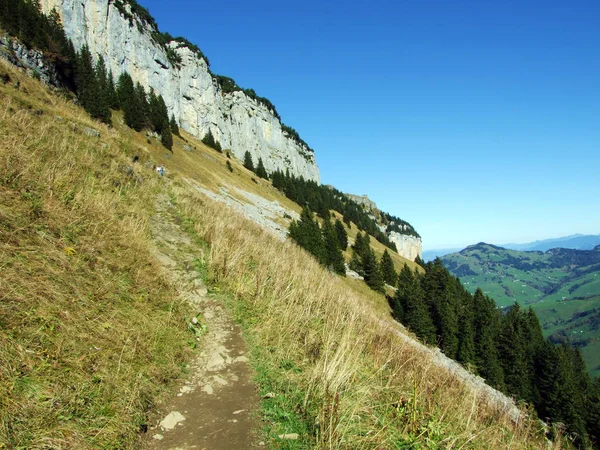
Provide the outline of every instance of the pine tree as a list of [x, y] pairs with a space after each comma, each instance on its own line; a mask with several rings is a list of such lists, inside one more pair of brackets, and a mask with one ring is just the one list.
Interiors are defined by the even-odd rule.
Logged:
[[458, 279], [457, 281], [461, 289], [459, 305], [459, 311], [458, 315], [459, 323], [459, 330], [458, 334], [459, 344], [457, 355], [457, 361], [465, 365], [474, 364], [476, 359], [474, 319], [475, 311], [473, 296], [462, 288]]
[[181, 137], [179, 127], [175, 118], [174, 114], [172, 114], [170, 122], [170, 126], [172, 134], [177, 136]]
[[137, 119], [135, 124], [134, 129], [139, 132], [143, 129], [150, 129], [152, 126], [150, 119], [150, 107], [145, 89], [138, 81], [135, 86], [135, 100], [137, 104], [138, 112]]
[[97, 91], [95, 95], [95, 104], [94, 106], [95, 110], [93, 115], [95, 115], [103, 122], [110, 125], [111, 123], [111, 114], [109, 108], [110, 104], [109, 79], [105, 63], [104, 58], [100, 55], [95, 68], [95, 75]]
[[395, 269], [393, 261], [386, 248], [383, 253], [380, 264], [382, 274], [385, 282], [393, 287], [397, 283], [398, 275]]
[[336, 218], [335, 224], [335, 228], [336, 234], [338, 238], [338, 243], [343, 252], [347, 249], [348, 245], [348, 236], [344, 226], [340, 220]]
[[455, 286], [449, 273], [444, 267], [440, 259], [436, 258], [433, 263], [426, 264], [426, 273], [422, 280], [426, 298], [433, 322], [436, 328], [440, 348], [446, 356], [455, 360], [459, 345], [458, 334], [458, 307], [457, 294], [455, 290]]
[[355, 250], [352, 250], [352, 254], [351, 259], [349, 264], [349, 268], [357, 273], [361, 276], [364, 277], [365, 273], [363, 269], [363, 265], [361, 260], [359, 256]]
[[249, 151], [246, 151], [244, 155], [244, 167], [252, 172], [254, 172], [254, 166], [253, 162], [252, 157]]
[[383, 276], [381, 272], [380, 266], [378, 262], [375, 254], [370, 247], [365, 253], [362, 259], [364, 272], [365, 274], [364, 276], [366, 284], [373, 290], [378, 292], [385, 293], [385, 289]]
[[326, 264], [326, 259], [322, 234], [319, 225], [308, 207], [304, 207], [301, 214], [299, 221], [294, 221], [290, 224], [289, 233], [290, 238], [295, 241], [298, 245], [306, 250], [314, 256], [322, 264]]
[[255, 172], [257, 176], [264, 179], [268, 179], [268, 175], [263, 163], [262, 158], [259, 157], [258, 163]]
[[127, 72], [123, 72], [120, 76], [117, 85], [117, 93], [120, 105], [123, 111], [125, 124], [129, 127], [137, 130], [137, 129], [141, 130], [140, 111], [141, 106], [137, 100], [135, 88], [132, 78]]
[[108, 76], [107, 91], [109, 102], [109, 107], [114, 110], [118, 110], [120, 107], [116, 88], [112, 71], [109, 71]]
[[345, 275], [345, 261], [339, 244], [337, 235], [334, 227], [330, 221], [325, 221], [322, 228], [324, 249], [326, 264], [332, 271], [341, 275]]
[[397, 291], [394, 300], [396, 306], [394, 310], [396, 315], [403, 317], [403, 323], [413, 332], [427, 344], [436, 344], [436, 338], [435, 328], [430, 316], [429, 310], [424, 300], [424, 295], [419, 278], [413, 274], [409, 267], [405, 264], [399, 275]]
[[495, 301], [485, 296], [479, 287], [473, 296], [474, 318], [475, 346], [475, 361], [479, 374], [492, 386], [500, 390], [504, 390], [504, 380], [503, 371], [499, 359], [496, 342], [500, 327], [500, 315], [496, 308]]
[[500, 334], [498, 340], [498, 344], [500, 360], [503, 369], [506, 392], [524, 400], [530, 396], [529, 388], [526, 343], [521, 308], [516, 302], [509, 310], [502, 321]]

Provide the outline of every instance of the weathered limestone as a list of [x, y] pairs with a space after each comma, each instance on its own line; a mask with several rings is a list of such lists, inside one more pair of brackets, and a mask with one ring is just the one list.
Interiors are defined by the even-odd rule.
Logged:
[[[320, 177], [314, 154], [306, 147], [289, 138], [282, 129], [280, 121], [268, 108], [238, 91], [224, 94], [210, 72], [207, 63], [191, 49], [176, 42], [170, 42], [170, 47], [181, 57], [181, 64], [173, 65], [168, 59], [166, 50], [152, 38], [153, 27], [135, 16], [130, 19], [124, 16], [112, 0], [41, 0], [43, 11], [48, 14], [54, 7], [59, 12], [67, 35], [78, 49], [87, 43], [93, 55], [103, 55], [107, 66], [116, 77], [123, 71], [129, 72], [135, 82], [139, 81], [146, 89], [152, 88], [163, 96], [170, 114], [174, 114], [183, 129], [200, 138], [204, 137], [210, 130], [223, 149], [230, 149], [237, 158], [243, 159], [245, 151], [249, 151], [255, 162], [261, 157], [268, 172], [278, 169], [319, 182]], [[125, 10], [131, 12], [129, 5], [124, 4]]]

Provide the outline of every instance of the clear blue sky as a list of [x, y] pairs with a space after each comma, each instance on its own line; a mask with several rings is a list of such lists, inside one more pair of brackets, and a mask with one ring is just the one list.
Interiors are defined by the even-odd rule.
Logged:
[[381, 208], [412, 223], [422, 236], [425, 249], [459, 247], [482, 241], [493, 243], [522, 242], [577, 233], [600, 234], [600, 1], [461, 0], [344, 2], [340, 1], [240, 1], [216, 2], [139, 0], [155, 16], [162, 31], [184, 36], [198, 45], [209, 58], [213, 72], [233, 77], [242, 87], [249, 87], [274, 102], [285, 123], [295, 128], [315, 151], [323, 182], [355, 194], [368, 194]]

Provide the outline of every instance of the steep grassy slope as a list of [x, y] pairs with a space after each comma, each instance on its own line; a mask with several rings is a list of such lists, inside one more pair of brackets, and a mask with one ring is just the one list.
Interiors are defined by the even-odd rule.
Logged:
[[[188, 355], [187, 341], [190, 337], [181, 318], [186, 311], [173, 286], [162, 276], [152, 256], [147, 227], [155, 194], [165, 188], [154, 178], [129, 165], [133, 147], [115, 131], [90, 121], [81, 109], [52, 94], [0, 61], [0, 75], [7, 75], [11, 81], [0, 85], [0, 278], [0, 448], [132, 448], [137, 441], [137, 435], [157, 401], [167, 392], [166, 385], [179, 374]], [[86, 136], [86, 126], [100, 130], [101, 138]]]
[[[225, 157], [186, 137], [187, 142], [177, 139], [173, 154], [168, 153], [154, 140], [117, 125], [112, 130], [90, 121], [81, 110], [0, 62], [0, 71], [11, 76], [9, 84], [0, 85], [0, 197], [0, 293], [0, 447], [47, 448], [136, 448], [139, 431], [190, 355], [185, 323], [186, 307], [171, 284], [156, 268], [148, 226], [157, 193], [169, 193], [184, 225], [199, 246], [198, 263], [205, 267], [211, 296], [227, 304], [245, 328], [260, 391], [265, 395], [262, 419], [270, 448], [539, 448], [547, 446], [536, 421], [522, 416], [518, 421], [454, 368], [440, 365], [434, 352], [417, 345], [390, 319], [384, 297], [362, 289], [357, 282], [328, 273], [295, 244], [283, 242], [195, 190], [189, 181], [214, 189], [224, 182], [235, 183], [284, 203], [285, 199], [261, 180], [257, 183], [233, 160], [234, 172], [226, 170]], [[163, 161], [167, 168], [167, 178], [159, 178], [151, 166]], [[279, 433], [299, 432], [298, 441], [281, 441]], [[86, 136], [87, 126], [100, 130], [100, 137]], [[132, 164], [134, 154], [141, 160]]]
[[532, 307], [538, 315], [545, 334], [557, 342], [567, 340], [580, 347], [590, 371], [593, 375], [600, 376], [600, 282], [600, 247], [590, 250], [552, 249], [546, 252], [524, 252], [505, 249], [487, 244], [479, 244], [469, 247], [458, 253], [444, 256], [442, 260], [447, 268], [455, 275], [459, 276], [467, 288], [473, 293], [478, 286], [501, 306], [508, 306], [515, 302]]

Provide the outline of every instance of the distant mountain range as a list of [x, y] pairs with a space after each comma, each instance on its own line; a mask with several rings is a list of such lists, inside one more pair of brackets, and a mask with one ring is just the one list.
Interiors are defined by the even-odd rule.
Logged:
[[[499, 246], [508, 249], [524, 251], [546, 251], [552, 248], [563, 248], [581, 250], [591, 250], [600, 244], [600, 235], [591, 235], [575, 234], [569, 236], [540, 240], [528, 243], [519, 244], [515, 243], [503, 244]], [[425, 262], [431, 261], [438, 257], [442, 257], [452, 253], [459, 252], [462, 248], [449, 248], [447, 249], [438, 249], [423, 251], [422, 256]]]
[[[590, 370], [596, 375], [600, 375], [600, 244], [592, 250], [582, 250], [563, 248], [553, 248], [546, 251], [518, 251], [480, 242], [457, 253], [445, 255], [441, 259], [450, 272], [459, 277], [467, 289], [473, 293], [478, 286], [501, 307], [509, 306], [515, 302], [532, 307], [537, 314], [546, 335], [557, 341], [569, 341], [580, 348]], [[566, 242], [572, 245], [588, 245], [587, 236], [575, 236], [565, 240], [553, 240], [561, 243]], [[547, 240], [531, 244], [535, 247], [548, 245]]]
[[543, 240], [522, 244], [513, 244], [513, 243], [501, 245], [501, 247], [514, 250], [527, 251], [540, 251], [544, 252], [553, 248], [561, 248], [581, 250], [591, 250], [600, 244], [600, 235], [588, 235], [577, 234], [569, 236]]

